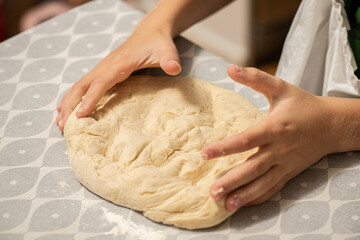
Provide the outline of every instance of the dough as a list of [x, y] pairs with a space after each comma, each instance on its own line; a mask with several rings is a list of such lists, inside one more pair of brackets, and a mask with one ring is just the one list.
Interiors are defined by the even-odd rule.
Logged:
[[147, 217], [155, 221], [177, 226], [181, 228], [196, 229], [214, 226], [229, 217], [232, 213], [226, 210], [223, 199], [216, 201], [209, 195], [209, 188], [217, 178], [230, 168], [244, 161], [255, 149], [243, 153], [211, 160], [202, 160], [200, 153], [202, 148], [208, 144], [240, 132], [261, 119], [265, 114], [235, 92], [224, 89], [216, 85], [196, 79], [184, 77], [167, 77], [133, 76], [109, 90], [98, 104], [90, 117], [77, 119], [74, 111], [68, 119], [64, 130], [71, 167], [79, 181], [92, 192], [116, 204], [140, 211]]

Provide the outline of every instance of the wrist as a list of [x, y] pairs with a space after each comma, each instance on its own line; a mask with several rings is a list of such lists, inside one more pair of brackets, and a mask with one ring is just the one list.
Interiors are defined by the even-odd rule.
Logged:
[[331, 97], [321, 97], [327, 112], [329, 113], [328, 117], [330, 137], [333, 144], [332, 149], [333, 153], [337, 152], [341, 152], [354, 151], [360, 150], [360, 99], [341, 98]]
[[191, 26], [195, 23], [203, 19], [232, 1], [233, 0], [218, 0], [214, 1], [202, 0], [160, 0], [157, 4], [145, 17], [142, 21], [143, 25], [147, 25], [153, 27], [162, 32], [172, 37], [176, 36]]
[[175, 37], [172, 35], [173, 29], [173, 24], [171, 24], [171, 22], [163, 20], [158, 18], [158, 15], [154, 14], [150, 13], [145, 16], [138, 24], [135, 29], [135, 32], [141, 32], [146, 33], [144, 32], [153, 33], [160, 33], [163, 35], [171, 37], [169, 38]]
[[155, 7], [143, 18], [137, 26], [135, 30], [157, 32], [161, 33], [172, 38], [178, 35], [180, 32], [179, 28], [181, 21], [178, 21], [177, 18], [181, 17], [181, 6], [179, 6], [188, 0], [177, 1], [176, 2], [170, 1], [159, 1]]

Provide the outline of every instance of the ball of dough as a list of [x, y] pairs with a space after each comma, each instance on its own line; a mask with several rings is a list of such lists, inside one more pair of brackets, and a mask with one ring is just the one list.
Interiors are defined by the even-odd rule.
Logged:
[[262, 119], [265, 114], [235, 92], [220, 87], [214, 84], [188, 77], [169, 77], [133, 76], [109, 90], [97, 105], [91, 116], [79, 119], [75, 115], [76, 110], [70, 115], [65, 126], [64, 133], [68, 147], [68, 154], [73, 171], [80, 182], [92, 192], [116, 204], [140, 211], [147, 217], [155, 221], [188, 229], [195, 229], [211, 227], [223, 221], [232, 214], [224, 206], [224, 199], [216, 201], [209, 195], [209, 188], [219, 176], [235, 165], [242, 163], [250, 155], [254, 153], [255, 149], [242, 153], [211, 160], [202, 160], [200, 153], [203, 147], [211, 143], [240, 132]]

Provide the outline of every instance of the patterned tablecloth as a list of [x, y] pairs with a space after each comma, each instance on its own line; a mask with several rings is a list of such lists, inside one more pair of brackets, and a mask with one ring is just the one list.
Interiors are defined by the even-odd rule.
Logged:
[[[0, 240], [36, 239], [41, 240], [74, 240], [87, 239], [95, 240], [124, 239], [206, 239], [210, 240], [225, 239], [263, 240], [290, 239], [309, 239], [316, 240], [337, 239], [360, 240], [360, 153], [352, 152], [327, 156], [287, 184], [277, 196], [262, 205], [241, 209], [228, 220], [218, 226], [209, 229], [193, 231], [183, 230], [153, 222], [143, 217], [141, 213], [114, 205], [92, 194], [79, 184], [70, 169], [67, 157], [65, 140], [55, 125], [56, 107], [66, 90], [101, 59], [127, 38], [143, 15], [120, 1], [106, 0], [98, 0], [84, 5], [44, 23], [33, 29], [0, 44]], [[230, 80], [226, 73], [227, 62], [179, 37], [176, 41], [180, 54], [183, 67], [182, 75], [187, 75], [216, 83], [223, 87], [231, 89], [248, 98], [257, 106], [266, 111], [268, 104], [263, 96]], [[162, 74], [160, 70], [147, 70], [147, 74]]]

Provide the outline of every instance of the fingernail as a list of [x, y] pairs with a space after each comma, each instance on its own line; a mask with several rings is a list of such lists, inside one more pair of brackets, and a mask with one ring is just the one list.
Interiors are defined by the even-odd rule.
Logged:
[[235, 194], [233, 197], [233, 201], [232, 199], [231, 204], [233, 208], [230, 210], [235, 211], [239, 209], [241, 205], [240, 200], [238, 197], [239, 196]]
[[60, 129], [62, 126], [63, 122], [64, 121], [60, 120], [58, 125]]
[[174, 63], [179, 67], [181, 68], [180, 64], [176, 61], [174, 60], [168, 60], [168, 63]]
[[82, 104], [81, 104], [78, 109], [77, 111], [78, 113], [82, 112]]
[[207, 160], [208, 160], [208, 154], [201, 152], [201, 155], [202, 159]]
[[221, 187], [217, 189], [216, 189], [211, 192], [211, 194], [216, 200], [220, 199], [223, 195], [224, 191], [224, 189], [225, 188]]
[[79, 117], [82, 115], [82, 110], [83, 112], [82, 106], [81, 104], [76, 112], [76, 116]]
[[241, 73], [242, 72], [242, 68], [240, 66], [234, 65], [235, 69], [238, 73]]
[[220, 147], [221, 145], [221, 151], [223, 157], [224, 155], [225, 157], [226, 153], [224, 149], [224, 142], [222, 139], [220, 142], [219, 140]]

